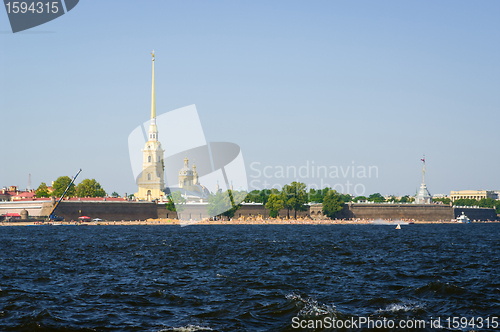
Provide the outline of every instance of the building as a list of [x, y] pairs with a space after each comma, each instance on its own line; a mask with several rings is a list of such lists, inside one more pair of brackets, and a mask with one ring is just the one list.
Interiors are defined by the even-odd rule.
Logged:
[[148, 139], [143, 150], [143, 171], [139, 176], [137, 181], [138, 185], [138, 191], [135, 195], [136, 198], [140, 200], [162, 200], [165, 195], [164, 190], [164, 151], [158, 139], [158, 129], [156, 123], [155, 94], [155, 85], [154, 70], [155, 56], [153, 50], [152, 57], [152, 91], [151, 114], [151, 123], [149, 127]]
[[463, 190], [461, 191], [451, 191], [450, 196], [452, 201], [454, 201], [460, 199], [474, 199], [479, 201], [480, 200], [484, 198], [487, 198], [498, 199], [498, 195], [495, 191], [479, 190]]
[[418, 204], [430, 204], [432, 201], [432, 196], [428, 190], [425, 183], [425, 155], [421, 160], [423, 163], [423, 181], [417, 194], [415, 198], [415, 203]]

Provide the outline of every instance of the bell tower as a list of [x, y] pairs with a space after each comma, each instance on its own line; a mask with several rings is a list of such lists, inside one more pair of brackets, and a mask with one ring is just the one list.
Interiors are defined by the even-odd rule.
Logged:
[[165, 195], [163, 191], [164, 185], [164, 151], [158, 139], [158, 129], [156, 123], [155, 94], [155, 81], [154, 70], [155, 58], [154, 51], [151, 53], [152, 57], [152, 91], [151, 114], [151, 121], [148, 134], [148, 139], [143, 150], [143, 170], [138, 180], [139, 191], [135, 195], [135, 197], [141, 200], [149, 200], [160, 199]]

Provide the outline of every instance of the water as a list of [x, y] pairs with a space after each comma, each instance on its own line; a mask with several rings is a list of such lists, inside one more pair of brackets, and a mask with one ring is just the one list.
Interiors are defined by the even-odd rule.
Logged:
[[[389, 226], [351, 225], [283, 225], [193, 226], [182, 228], [174, 226], [14, 227], [0, 227], [0, 331], [294, 331], [292, 319], [354, 319], [365, 317], [398, 321], [411, 318], [428, 320], [432, 317], [486, 317], [500, 316], [500, 224], [471, 224], [467, 225], [407, 225], [398, 231]], [[468, 326], [459, 330], [482, 330]], [[308, 330], [324, 331], [336, 329], [317, 328]], [[444, 326], [438, 331], [454, 329]]]

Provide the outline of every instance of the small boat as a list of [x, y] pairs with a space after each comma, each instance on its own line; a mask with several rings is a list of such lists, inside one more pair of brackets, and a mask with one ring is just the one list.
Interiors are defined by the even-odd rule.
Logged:
[[398, 224], [396, 228], [397, 229], [401, 229], [401, 227], [399, 223]]
[[461, 215], [457, 218], [457, 222], [460, 223], [470, 223], [470, 219], [465, 215], [463, 211], [462, 210], [462, 215]]

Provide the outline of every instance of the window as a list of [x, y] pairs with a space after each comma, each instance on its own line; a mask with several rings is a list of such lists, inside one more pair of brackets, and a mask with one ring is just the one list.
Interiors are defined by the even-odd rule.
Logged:
[[148, 162], [151, 162], [151, 156], [148, 156]]
[[148, 180], [151, 180], [151, 173], [148, 173]]

